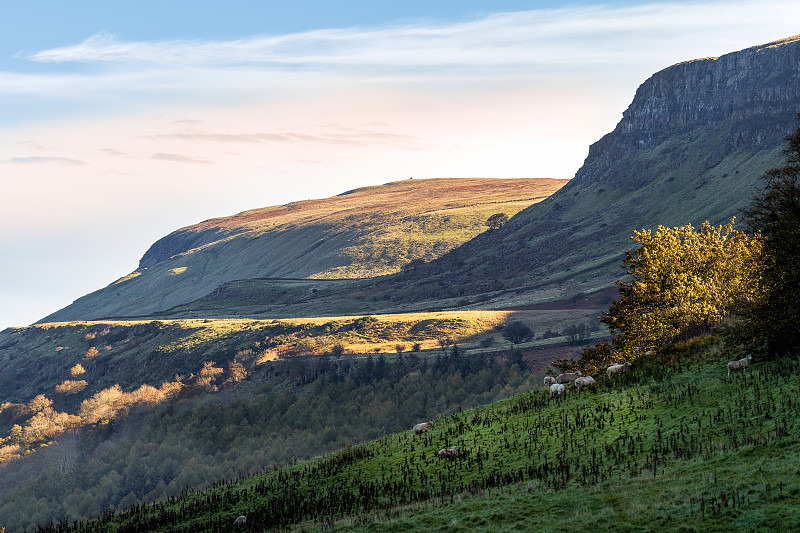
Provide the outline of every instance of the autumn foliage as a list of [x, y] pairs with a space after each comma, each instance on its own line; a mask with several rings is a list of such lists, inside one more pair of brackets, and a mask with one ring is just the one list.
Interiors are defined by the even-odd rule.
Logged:
[[734, 220], [723, 226], [713, 226], [705, 221], [698, 231], [690, 225], [671, 228], [660, 226], [657, 231], [643, 230], [634, 232], [632, 240], [640, 245], [636, 250], [626, 252], [624, 265], [631, 281], [619, 281], [620, 297], [600, 320], [609, 327], [612, 334], [614, 351], [620, 360], [636, 359], [648, 351], [707, 332], [730, 317], [740, 314], [747, 303], [753, 300], [758, 289], [756, 281], [760, 268], [761, 238], [733, 228]]

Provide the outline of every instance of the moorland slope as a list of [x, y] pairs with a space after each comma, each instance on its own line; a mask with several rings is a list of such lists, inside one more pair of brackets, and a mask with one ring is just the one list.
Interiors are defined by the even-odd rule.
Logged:
[[485, 230], [488, 217], [498, 212], [511, 216], [527, 206], [542, 200], [560, 188], [567, 180], [541, 179], [443, 179], [394, 181], [381, 186], [359, 188], [330, 198], [303, 201], [248, 211], [233, 216], [209, 220], [177, 230], [154, 243], [142, 258], [136, 271], [46, 317], [45, 322], [148, 315], [200, 298], [227, 282], [252, 278], [332, 279], [373, 277], [396, 272], [413, 260], [431, 261]]
[[797, 115], [800, 110], [800, 37], [793, 37], [713, 58], [689, 61], [668, 67], [649, 78], [639, 88], [616, 128], [590, 147], [589, 154], [574, 178], [550, 197], [523, 210], [498, 230], [482, 233], [448, 253], [413, 270], [343, 287], [328, 285], [311, 290], [274, 281], [252, 280], [229, 283], [206, 297], [170, 310], [165, 316], [188, 317], [205, 313], [215, 316], [309, 316], [336, 313], [351, 314], [490, 307], [506, 308], [555, 299], [573, 298], [611, 286], [621, 274], [620, 266], [634, 230], [702, 223], [723, 224], [739, 214], [749, 202], [763, 172], [781, 162], [786, 136], [797, 127]]

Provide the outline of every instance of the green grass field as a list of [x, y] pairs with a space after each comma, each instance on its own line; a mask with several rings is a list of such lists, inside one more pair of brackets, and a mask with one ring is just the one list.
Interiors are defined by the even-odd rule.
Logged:
[[[612, 381], [601, 375], [595, 388], [579, 394], [570, 386], [565, 396], [551, 399], [544, 388], [500, 402], [436, 420], [433, 430], [417, 437], [407, 430], [312, 460], [286, 466], [203, 492], [107, 515], [93, 524], [76, 525], [74, 531], [143, 531], [218, 531], [232, 527], [233, 518], [241, 514], [248, 516], [247, 531], [290, 529], [312, 531], [578, 531], [765, 531], [797, 529], [800, 525], [800, 430], [795, 417], [800, 401], [800, 359], [795, 357], [772, 361], [756, 361], [747, 372], [727, 376], [719, 344], [711, 340], [688, 347], [679, 366], [646, 365]], [[437, 450], [458, 445], [458, 458], [437, 458]]]

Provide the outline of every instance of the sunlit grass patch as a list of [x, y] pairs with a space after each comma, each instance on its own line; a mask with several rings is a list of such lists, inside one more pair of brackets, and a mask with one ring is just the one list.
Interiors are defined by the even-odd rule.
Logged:
[[143, 274], [142, 273], [141, 271], [135, 271], [121, 278], [115, 282], [114, 281], [115, 286], [116, 284], [120, 284], [135, 278]]

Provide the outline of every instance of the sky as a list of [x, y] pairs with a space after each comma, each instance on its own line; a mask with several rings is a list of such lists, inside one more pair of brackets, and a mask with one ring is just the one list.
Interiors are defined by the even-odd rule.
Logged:
[[355, 188], [415, 177], [571, 178], [583, 162], [590, 144], [612, 130], [638, 88], [651, 74], [684, 60], [717, 56], [800, 33], [800, 2], [781, 0], [687, 2], [418, 1], [393, 2], [357, 1], [124, 1], [0, 0], [0, 328], [27, 325], [136, 269], [140, 256], [159, 238], [183, 226], [255, 208], [333, 195]]

